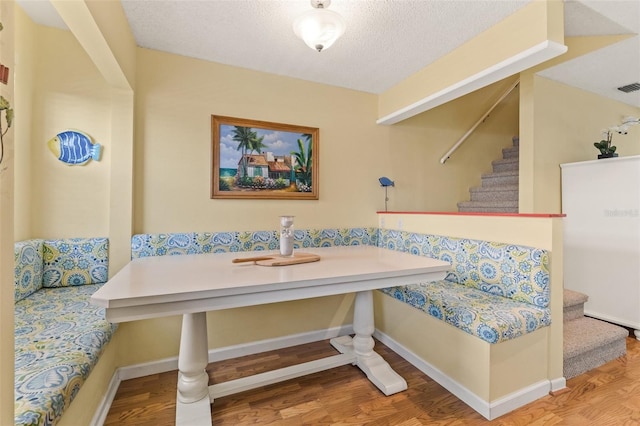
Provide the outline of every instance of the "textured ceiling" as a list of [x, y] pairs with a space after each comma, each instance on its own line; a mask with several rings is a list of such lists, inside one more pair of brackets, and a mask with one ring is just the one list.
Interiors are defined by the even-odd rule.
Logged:
[[540, 72], [541, 76], [613, 99], [640, 108], [640, 91], [626, 93], [619, 91], [617, 87], [640, 81], [640, 10], [640, 0], [584, 0], [565, 2], [565, 36], [574, 36], [626, 34], [634, 34], [636, 36]]
[[[329, 49], [320, 53], [310, 49], [294, 35], [291, 24], [295, 17], [311, 8], [308, 0], [121, 0], [138, 46], [251, 69], [373, 93], [380, 93], [416, 72], [526, 5], [529, 0], [333, 0], [330, 9], [341, 14], [346, 22], [346, 33]], [[640, 79], [640, 0], [567, 0], [565, 10], [566, 35], [637, 34], [634, 38], [544, 71], [543, 76], [640, 107], [640, 92], [625, 95], [614, 88]], [[35, 21], [45, 25], [65, 27], [47, 0], [16, 0]]]
[[333, 0], [329, 9], [341, 14], [346, 22], [346, 31], [333, 47], [320, 53], [310, 49], [293, 33], [292, 23], [296, 16], [312, 9], [308, 0], [232, 1], [154, 1], [124, 0], [123, 5], [137, 41], [140, 46], [231, 65], [379, 94], [505, 18], [526, 4], [529, 0], [494, 1], [354, 0]]

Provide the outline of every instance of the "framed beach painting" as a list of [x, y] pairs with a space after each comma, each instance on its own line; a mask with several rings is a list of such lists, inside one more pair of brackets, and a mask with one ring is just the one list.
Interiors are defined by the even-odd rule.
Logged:
[[212, 115], [212, 183], [211, 198], [250, 199], [290, 199], [315, 200], [319, 199], [318, 182], [318, 159], [319, 129], [294, 125]]

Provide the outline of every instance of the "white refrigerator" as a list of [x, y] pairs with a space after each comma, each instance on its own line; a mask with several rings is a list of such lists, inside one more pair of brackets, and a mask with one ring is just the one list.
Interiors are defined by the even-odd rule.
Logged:
[[635, 335], [640, 341], [640, 155], [574, 163], [562, 164], [562, 212], [567, 215], [563, 223], [564, 235], [564, 287], [587, 295], [589, 299], [585, 306], [586, 315], [635, 329]]

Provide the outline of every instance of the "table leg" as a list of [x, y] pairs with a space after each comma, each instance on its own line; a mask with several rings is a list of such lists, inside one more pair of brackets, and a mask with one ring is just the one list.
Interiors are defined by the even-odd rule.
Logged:
[[208, 362], [208, 344], [206, 318], [206, 312], [190, 314], [184, 314], [183, 317], [178, 365], [177, 407], [176, 418], [176, 424], [192, 425], [196, 424], [211, 425], [210, 402], [208, 383], [209, 379], [205, 370]]
[[407, 382], [393, 370], [385, 360], [373, 350], [375, 344], [372, 335], [375, 329], [373, 307], [373, 291], [365, 291], [356, 293], [354, 308], [354, 314], [353, 325], [355, 334], [353, 338], [345, 336], [331, 340], [332, 345], [342, 353], [353, 351], [356, 355], [356, 364], [367, 376], [369, 380], [373, 383], [387, 396], [407, 389]]

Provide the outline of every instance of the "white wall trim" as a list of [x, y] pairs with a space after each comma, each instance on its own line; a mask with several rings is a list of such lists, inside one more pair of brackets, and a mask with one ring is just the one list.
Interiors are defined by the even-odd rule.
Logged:
[[387, 335], [376, 329], [373, 336], [410, 363], [442, 386], [477, 412], [489, 420], [492, 420], [500, 416], [538, 399], [548, 394], [550, 389], [550, 382], [547, 380], [543, 380], [525, 388], [519, 390], [491, 403], [481, 398], [405, 347]]
[[556, 392], [567, 388], [566, 383], [566, 378], [564, 377], [559, 377], [561, 378], [552, 379], [551, 382], [551, 392]]
[[376, 124], [391, 125], [431, 109], [476, 90], [537, 65], [562, 54], [568, 50], [567, 46], [550, 40], [546, 40], [511, 57], [504, 60], [454, 84], [383, 117], [377, 120]]
[[102, 426], [105, 421], [118, 389], [121, 382], [121, 380], [118, 374], [118, 371], [116, 370], [108, 386], [107, 390], [103, 396], [101, 401], [96, 410], [90, 424], [92, 426]]
[[538, 382], [507, 395], [495, 401], [490, 404], [490, 420], [496, 419], [496, 418], [512, 411], [549, 394], [550, 388], [550, 380], [543, 380]]
[[[332, 338], [353, 333], [353, 326], [350, 324], [342, 326], [328, 329], [302, 333], [281, 337], [214, 349], [210, 349], [208, 355], [208, 361], [213, 362], [255, 354], [313, 342]], [[120, 380], [126, 380], [179, 369], [178, 368], [178, 357], [176, 356], [145, 363], [137, 364], [118, 368], [118, 372]]]

